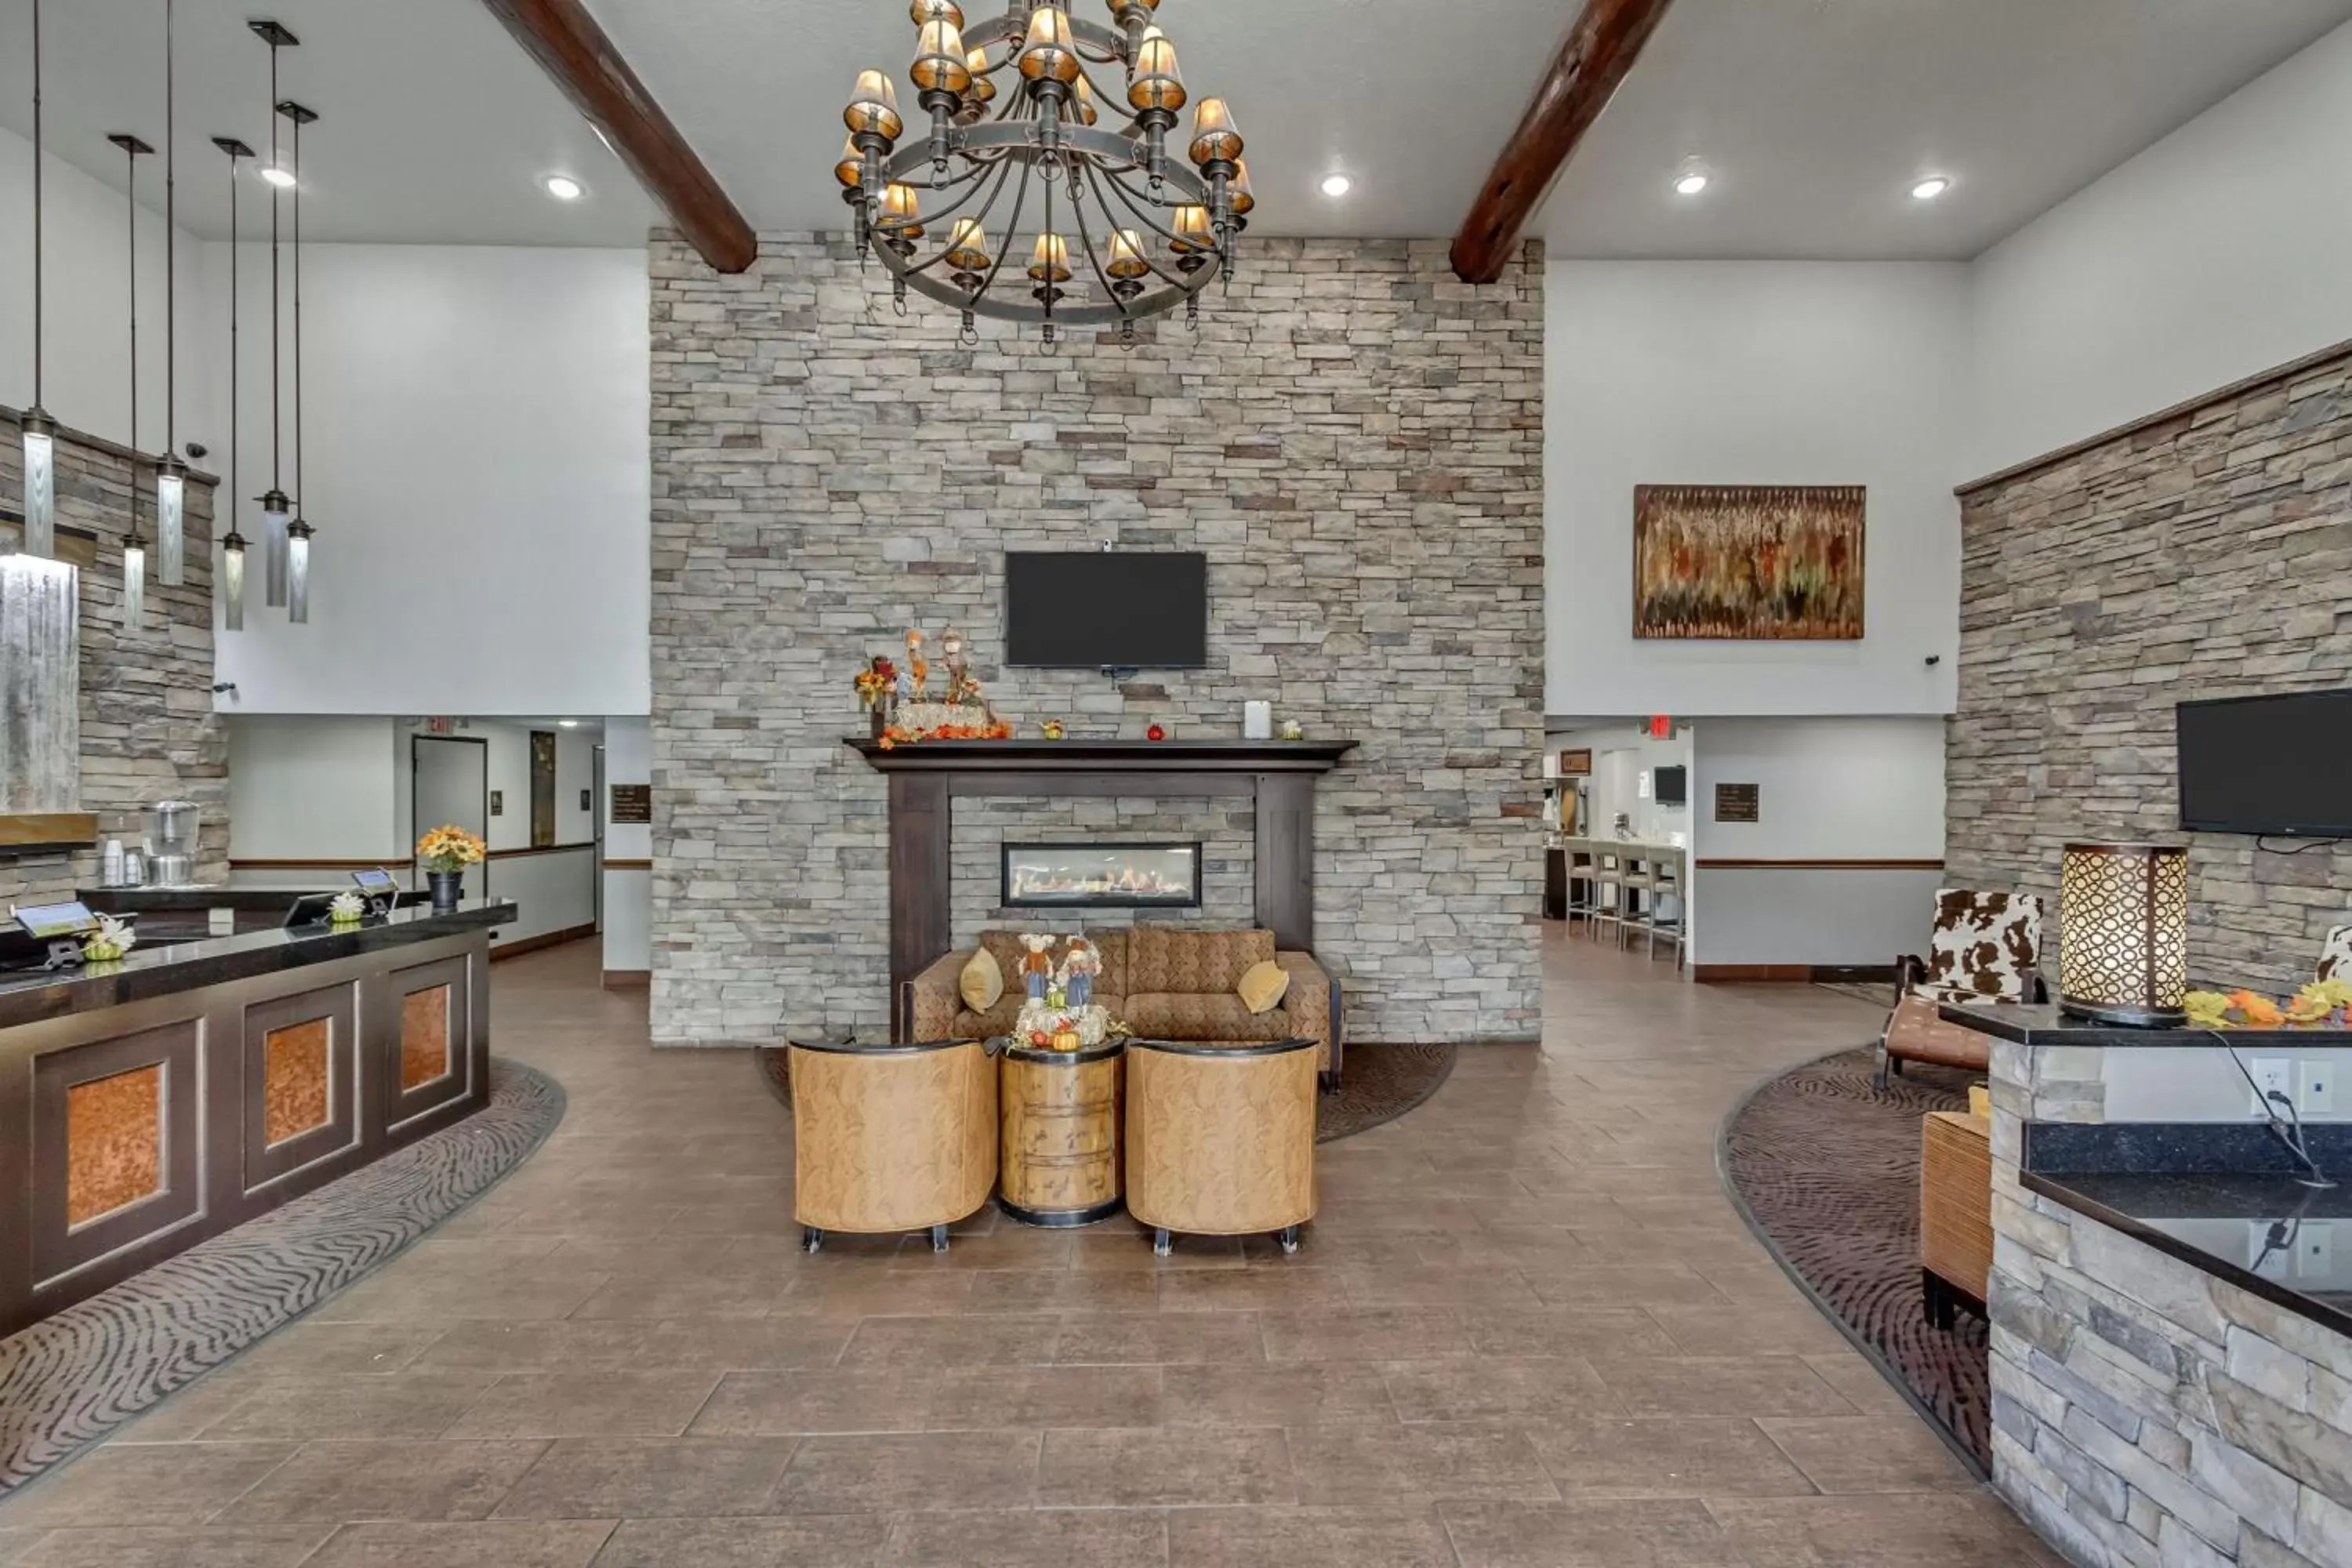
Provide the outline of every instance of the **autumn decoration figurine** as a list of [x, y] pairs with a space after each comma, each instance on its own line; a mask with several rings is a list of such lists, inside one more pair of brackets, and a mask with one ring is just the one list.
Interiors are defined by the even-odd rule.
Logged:
[[88, 936], [82, 943], [82, 956], [87, 963], [100, 963], [121, 960], [136, 943], [137, 937], [128, 922], [114, 915], [98, 915], [98, 930]]

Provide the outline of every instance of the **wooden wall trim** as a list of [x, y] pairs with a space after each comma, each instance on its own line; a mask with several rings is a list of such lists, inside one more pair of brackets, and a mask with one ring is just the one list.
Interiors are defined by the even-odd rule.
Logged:
[[2108, 445], [2150, 433], [2163, 426], [2189, 419], [2208, 407], [2233, 401], [2271, 384], [2293, 380], [2352, 354], [2352, 340], [2346, 340], [2302, 357], [2271, 368], [2105, 431], [1958, 486], [1954, 493], [1964, 500], [1981, 491], [2025, 479]]
[[1693, 979], [1697, 984], [1752, 984], [1760, 983], [1893, 984], [1896, 974], [1894, 966], [1813, 965], [1808, 964], [1695, 964], [1690, 967]]
[[493, 963], [584, 939], [599, 934], [592, 922], [493, 944], [488, 956]]
[[608, 990], [646, 990], [650, 988], [651, 970], [604, 970], [602, 975], [602, 988]]
[[410, 856], [397, 855], [386, 858], [233, 858], [227, 863], [231, 871], [291, 870], [336, 870], [350, 871], [405, 867], [414, 863]]
[[1947, 864], [1941, 859], [1851, 858], [1711, 858], [1696, 860], [1696, 868], [1706, 870], [1817, 870], [1941, 872]]
[[608, 858], [602, 863], [606, 871], [651, 871], [654, 862], [649, 858]]
[[517, 858], [595, 848], [595, 840], [589, 840], [560, 845], [535, 846], [492, 849], [488, 852], [488, 858], [493, 862]]

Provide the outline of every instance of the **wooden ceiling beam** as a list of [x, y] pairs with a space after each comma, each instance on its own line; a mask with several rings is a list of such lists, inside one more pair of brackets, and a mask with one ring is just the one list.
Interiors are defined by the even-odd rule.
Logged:
[[720, 273], [741, 273], [757, 258], [757, 239], [747, 221], [580, 0], [482, 0], [592, 124], [709, 264]]
[[1451, 255], [1458, 278], [1476, 285], [1498, 279], [1523, 228], [1559, 169], [1565, 165], [1618, 89], [1673, 0], [1587, 0], [1523, 118], [1500, 153], [1454, 241]]

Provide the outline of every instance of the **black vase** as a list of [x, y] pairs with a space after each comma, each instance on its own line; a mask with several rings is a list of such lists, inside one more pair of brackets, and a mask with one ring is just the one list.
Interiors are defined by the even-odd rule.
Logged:
[[436, 912], [450, 912], [457, 909], [463, 897], [463, 871], [429, 871], [427, 875], [430, 890], [431, 908]]

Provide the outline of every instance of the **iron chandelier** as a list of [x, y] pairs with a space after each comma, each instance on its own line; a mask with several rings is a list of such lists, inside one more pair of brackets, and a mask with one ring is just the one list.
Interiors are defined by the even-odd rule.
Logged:
[[[918, 50], [908, 74], [929, 128], [908, 136], [892, 79], [883, 70], [863, 70], [844, 117], [850, 132], [835, 174], [856, 216], [856, 242], [887, 267], [900, 311], [908, 288], [962, 312], [964, 342], [976, 342], [975, 316], [1040, 324], [1048, 343], [1059, 326], [1115, 326], [1131, 345], [1137, 321], [1182, 307], [1196, 323], [1202, 291], [1234, 267], [1235, 242], [1254, 205], [1239, 132], [1223, 99], [1189, 100], [1171, 42], [1153, 20], [1159, 0], [1108, 0], [1112, 26], [1073, 17], [1066, 0], [1014, 0], [1007, 13], [970, 27], [957, 0], [911, 0]], [[1193, 111], [1189, 162], [1170, 155], [1169, 139], [1189, 102]], [[1097, 84], [1095, 72], [1116, 66], [1123, 77], [1113, 92]], [[1119, 130], [1097, 122], [1122, 106], [1130, 120]]]

